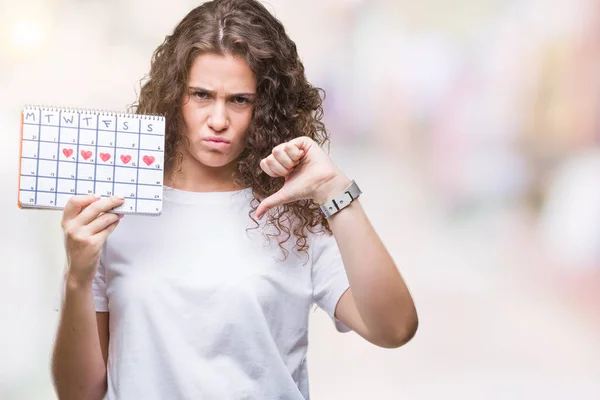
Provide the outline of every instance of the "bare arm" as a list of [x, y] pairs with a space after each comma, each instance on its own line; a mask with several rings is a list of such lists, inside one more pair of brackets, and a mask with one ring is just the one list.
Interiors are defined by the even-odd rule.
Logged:
[[[385, 348], [397, 348], [408, 342], [415, 334], [418, 324], [417, 312], [411, 295], [397, 267], [364, 212], [358, 200], [329, 219], [330, 225], [339, 247], [350, 284], [350, 290], [346, 291], [338, 303], [335, 314], [338, 319], [370, 342]], [[343, 190], [351, 182], [344, 177], [319, 199], [323, 202]]]
[[108, 357], [109, 332], [109, 312], [96, 312], [96, 319], [98, 330], [98, 334], [103, 358], [106, 368]]
[[[330, 226], [340, 251], [350, 286], [338, 303], [335, 314], [339, 320], [369, 341], [382, 347], [398, 347], [409, 341], [414, 335], [418, 326], [418, 317], [412, 297], [397, 267], [364, 212], [359, 201], [355, 201], [342, 211], [329, 219]], [[299, 137], [273, 148], [272, 154], [261, 160], [260, 168], [271, 177], [285, 177], [285, 184], [280, 190], [263, 200], [255, 211], [259, 219], [271, 208], [302, 199], [312, 199], [321, 205], [345, 190], [351, 182], [331, 161], [321, 147], [310, 137]]]
[[62, 227], [65, 233], [68, 268], [65, 278], [65, 292], [52, 360], [52, 375], [59, 400], [101, 400], [106, 393], [107, 381], [106, 366], [109, 334], [108, 327], [109, 313], [96, 313], [92, 290], [92, 283], [98, 267], [102, 247], [107, 238], [114, 230], [121, 218], [109, 211], [121, 204], [124, 200], [114, 197], [101, 200], [92, 196], [74, 196], [64, 208]]
[[102, 399], [106, 391], [106, 362], [108, 347], [108, 312], [96, 313], [93, 300], [91, 284], [82, 286], [72, 282], [67, 282], [64, 301], [52, 359], [52, 374], [59, 400], [72, 400]]

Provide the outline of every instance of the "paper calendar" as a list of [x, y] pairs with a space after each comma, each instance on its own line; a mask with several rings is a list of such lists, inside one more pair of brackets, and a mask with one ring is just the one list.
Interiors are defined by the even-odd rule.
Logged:
[[113, 211], [125, 214], [158, 214], [162, 212], [164, 160], [165, 121], [163, 116], [131, 114], [96, 110], [30, 106], [23, 108], [21, 130], [21, 157], [18, 205], [22, 208], [39, 208], [62, 209], [73, 195], [95, 194], [106, 198], [114, 194], [125, 198], [124, 204]]

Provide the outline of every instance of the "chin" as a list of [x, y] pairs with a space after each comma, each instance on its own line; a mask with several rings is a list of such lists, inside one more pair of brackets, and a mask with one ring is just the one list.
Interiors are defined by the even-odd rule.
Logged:
[[232, 157], [228, 154], [216, 153], [207, 153], [203, 152], [200, 154], [194, 154], [193, 158], [199, 163], [207, 167], [214, 168], [219, 168], [224, 167], [229, 165], [237, 159]]

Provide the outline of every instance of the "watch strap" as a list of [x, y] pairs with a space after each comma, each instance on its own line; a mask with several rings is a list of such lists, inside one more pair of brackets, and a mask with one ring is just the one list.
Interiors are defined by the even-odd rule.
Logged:
[[326, 218], [330, 217], [346, 207], [360, 196], [362, 192], [354, 180], [353, 179], [348, 188], [342, 193], [330, 200], [320, 206], [321, 211]]

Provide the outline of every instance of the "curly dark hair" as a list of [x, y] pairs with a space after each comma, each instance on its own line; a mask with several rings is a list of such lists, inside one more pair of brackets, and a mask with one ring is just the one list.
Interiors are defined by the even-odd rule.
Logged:
[[[267, 157], [275, 146], [300, 136], [308, 136], [321, 146], [328, 144], [329, 136], [322, 121], [325, 91], [309, 84], [295, 44], [287, 35], [283, 25], [257, 0], [213, 0], [205, 3], [189, 12], [153, 54], [150, 71], [141, 88], [138, 102], [131, 107], [133, 111], [142, 114], [158, 114], [166, 116], [165, 172], [171, 175], [184, 157], [179, 150], [181, 142], [186, 140], [183, 125], [182, 104], [187, 88], [189, 71], [195, 58], [200, 54], [210, 53], [240, 57], [247, 62], [257, 79], [257, 97], [250, 126], [247, 133], [246, 146], [237, 162], [233, 180], [239, 187], [252, 188], [253, 197], [249, 217], [259, 226], [253, 215], [260, 201], [279, 190], [284, 184], [284, 178], [274, 179], [263, 173], [259, 165], [261, 159]], [[317, 226], [331, 234], [327, 220], [322, 216], [317, 204], [309, 199], [283, 205], [274, 215], [267, 214], [267, 226], [275, 227], [275, 233], [264, 235], [269, 238], [276, 237], [285, 256], [287, 252], [283, 246], [293, 235], [297, 250], [306, 252], [309, 246], [307, 240], [308, 232], [314, 232]]]

